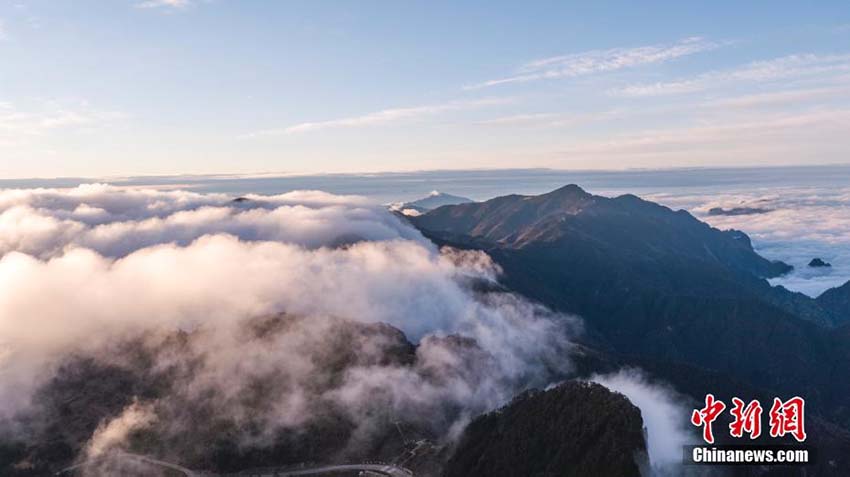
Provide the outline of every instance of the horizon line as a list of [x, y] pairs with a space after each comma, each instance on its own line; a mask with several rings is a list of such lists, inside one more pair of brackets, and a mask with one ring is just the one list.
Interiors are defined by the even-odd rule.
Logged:
[[514, 171], [543, 171], [585, 173], [614, 173], [655, 172], [669, 172], [723, 170], [768, 170], [791, 169], [811, 169], [837, 167], [850, 167], [850, 162], [832, 163], [772, 165], [726, 165], [613, 168], [569, 168], [547, 167], [491, 167], [450, 169], [446, 168], [402, 170], [330, 172], [287, 172], [283, 171], [234, 173], [165, 173], [89, 176], [84, 175], [56, 176], [0, 177], [0, 184], [8, 182], [55, 181], [75, 181], [90, 180], [94, 183], [126, 182], [147, 179], [190, 179], [231, 180], [312, 177], [344, 177], [393, 176], [441, 173], [509, 172]]

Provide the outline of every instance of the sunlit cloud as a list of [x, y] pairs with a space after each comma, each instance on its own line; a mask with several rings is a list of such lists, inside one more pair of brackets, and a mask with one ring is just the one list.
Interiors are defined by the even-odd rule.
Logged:
[[609, 72], [650, 64], [662, 63], [685, 56], [718, 48], [721, 44], [698, 37], [689, 37], [675, 43], [654, 45], [630, 48], [617, 48], [605, 50], [594, 50], [580, 53], [557, 56], [532, 61], [520, 67], [516, 74], [467, 86], [466, 89], [476, 89], [511, 83], [521, 83], [546, 79], [570, 78], [593, 74]]
[[[408, 223], [381, 206], [358, 198], [303, 190], [275, 196], [250, 196], [239, 202], [220, 194], [121, 188], [93, 184], [71, 189], [11, 189], [0, 193], [0, 352], [0, 420], [29, 408], [32, 394], [51, 376], [55, 366], [77, 355], [104, 357], [113, 364], [122, 358], [109, 347], [129, 337], [151, 338], [189, 329], [191, 345], [181, 348], [181, 358], [203, 366], [157, 399], [156, 408], [130, 407], [119, 420], [99, 425], [87, 447], [95, 455], [126, 437], [127, 430], [159, 421], [153, 413], [215, 398], [216, 415], [240, 421], [247, 414], [259, 417], [263, 433], [303, 429], [340, 405], [355, 425], [367, 427], [388, 415], [418, 416], [446, 436], [471, 416], [500, 406], [526, 386], [542, 386], [552, 380], [551, 374], [569, 371], [569, 334], [580, 331], [580, 322], [508, 293], [482, 295], [471, 284], [494, 283], [501, 270], [484, 252], [438, 249]], [[271, 406], [244, 405], [244, 399], [230, 399], [251, 388], [257, 375], [281, 385], [267, 393]], [[378, 360], [394, 344], [408, 345], [418, 343], [413, 364], [394, 359]], [[365, 359], [348, 361], [342, 371], [321, 356], [342, 356], [349, 348]], [[285, 329], [254, 335], [251, 323], [286, 323]], [[174, 355], [159, 352], [151, 368], [169, 367]], [[80, 242], [88, 233], [98, 244]], [[368, 335], [344, 331], [369, 328]], [[465, 340], [463, 346], [450, 346], [458, 338]], [[145, 234], [148, 240], [136, 241], [136, 233]], [[246, 437], [258, 438], [254, 427]]]

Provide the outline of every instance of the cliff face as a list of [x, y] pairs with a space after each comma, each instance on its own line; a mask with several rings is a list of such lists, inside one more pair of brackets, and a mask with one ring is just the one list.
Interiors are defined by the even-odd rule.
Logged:
[[477, 418], [466, 428], [454, 453], [446, 466], [445, 477], [489, 476], [494, 477], [528, 476], [533, 477], [556, 476], [639, 476], [641, 467], [647, 464], [646, 444], [640, 411], [623, 396], [595, 383], [571, 381], [546, 391], [530, 391], [520, 395], [505, 407]]

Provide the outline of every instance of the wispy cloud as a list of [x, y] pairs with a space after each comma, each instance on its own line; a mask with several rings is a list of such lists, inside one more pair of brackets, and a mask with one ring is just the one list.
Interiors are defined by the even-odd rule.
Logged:
[[600, 111], [579, 113], [540, 113], [520, 114], [505, 116], [479, 121], [477, 124], [493, 126], [513, 126], [548, 127], [563, 127], [613, 119], [625, 116], [627, 112], [623, 110], [604, 110]]
[[610, 95], [632, 97], [671, 95], [695, 92], [739, 82], [768, 82], [783, 79], [805, 77], [850, 71], [850, 54], [823, 55], [809, 54], [801, 54], [782, 57], [770, 60], [753, 62], [734, 69], [707, 72], [691, 78], [672, 81], [633, 85], [609, 91]]
[[557, 113], [530, 113], [526, 114], [518, 114], [494, 118], [481, 121], [477, 124], [490, 125], [514, 125], [529, 124], [552, 121], [557, 119], [564, 115]]
[[850, 23], [845, 23], [847, 24], [842, 24], [835, 27], [832, 30], [833, 33], [846, 33], [850, 32]]
[[629, 48], [619, 48], [604, 50], [594, 50], [580, 53], [551, 57], [532, 61], [520, 67], [517, 74], [468, 86], [465, 89], [476, 89], [511, 83], [519, 83], [546, 79], [569, 78], [599, 73], [609, 72], [649, 64], [666, 62], [681, 57], [717, 48], [722, 45], [699, 37], [690, 37], [671, 44], [663, 44]]
[[761, 106], [784, 105], [794, 103], [809, 102], [813, 101], [846, 97], [850, 96], [850, 86], [835, 87], [813, 88], [770, 92], [745, 95], [716, 100], [704, 103], [705, 107], [734, 108], [748, 108]]
[[[734, 153], [738, 150], [749, 150], [754, 148], [787, 150], [791, 147], [807, 147], [814, 150], [810, 145], [818, 143], [813, 138], [838, 134], [850, 127], [850, 109], [830, 109], [791, 114], [756, 115], [732, 121], [727, 118], [710, 123], [687, 127], [655, 129], [626, 134], [612, 139], [582, 143], [561, 152], [573, 156], [595, 157], [612, 156], [658, 156], [666, 154], [682, 154], [693, 155], [698, 151], [716, 158], [720, 153], [729, 154], [731, 158], [741, 158]], [[835, 141], [826, 141], [827, 146]]]
[[191, 0], [146, 0], [136, 4], [136, 8], [155, 8], [178, 9], [186, 8], [191, 4]]
[[288, 127], [256, 131], [243, 136], [245, 137], [256, 137], [286, 135], [312, 132], [329, 129], [361, 127], [392, 123], [399, 121], [440, 114], [445, 112], [465, 110], [507, 104], [514, 100], [510, 98], [486, 98], [477, 100], [453, 101], [439, 104], [418, 106], [414, 107], [386, 109], [358, 116], [348, 117], [323, 121], [299, 123]]
[[42, 135], [54, 130], [92, 128], [113, 121], [125, 118], [125, 114], [113, 111], [102, 111], [93, 108], [85, 102], [61, 105], [56, 103], [47, 103], [28, 109], [22, 109], [10, 102], [0, 102], [0, 145], [12, 145], [17, 144], [29, 137]]

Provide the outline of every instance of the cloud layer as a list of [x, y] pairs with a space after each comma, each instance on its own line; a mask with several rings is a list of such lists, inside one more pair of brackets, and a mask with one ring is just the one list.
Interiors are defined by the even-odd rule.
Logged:
[[798, 54], [766, 60], [756, 61], [731, 69], [706, 72], [691, 78], [648, 84], [638, 84], [612, 90], [612, 94], [620, 96], [657, 96], [688, 93], [726, 86], [736, 83], [746, 83], [769, 82], [781, 80], [817, 77], [847, 73], [850, 69], [850, 55], [836, 55]]
[[[699, 218], [718, 228], [743, 230], [751, 236], [758, 252], [771, 259], [782, 260], [794, 266], [795, 270], [788, 275], [771, 280], [773, 285], [781, 285], [814, 297], [829, 288], [842, 285], [850, 279], [850, 213], [850, 188], [832, 185], [812, 186], [792, 186], [790, 179], [786, 184], [768, 187], [752, 186], [727, 186], [704, 193], [699, 190], [656, 194], [649, 197], [670, 206], [689, 209]], [[765, 213], [741, 215], [709, 215], [711, 208], [746, 208], [765, 209]], [[828, 268], [808, 268], [808, 262], [816, 256], [834, 265]]]
[[[9, 417], [28, 409], [34, 392], [46, 383], [71, 356], [87, 356], [104, 365], [125, 367], [145, 381], [170, 383], [167, 392], [151, 402], [136, 402], [100, 425], [86, 448], [92, 456], [116, 446], [136, 429], [152, 427], [164, 435], [181, 435], [200, 421], [188, 409], [205, 405], [255, 431], [240, 437], [247, 442], [269, 439], [279, 429], [304, 427], [332, 411], [355, 423], [354, 440], [368, 436], [378, 424], [395, 415], [418, 423], [443, 436], [453, 435], [474, 415], [500, 405], [525, 386], [546, 384], [551, 377], [569, 371], [567, 336], [579, 329], [576, 320], [556, 315], [509, 293], [480, 291], [493, 285], [499, 270], [484, 253], [438, 250], [393, 214], [362, 199], [307, 191], [235, 201], [226, 196], [196, 194], [184, 191], [126, 190], [100, 184], [68, 190], [12, 190], [0, 192], [0, 223], [4, 231], [0, 263], [0, 417]], [[126, 343], [139, 343], [152, 363], [141, 370], [127, 363]], [[411, 355], [403, 336], [378, 323], [390, 324], [419, 344]], [[245, 400], [260, 381], [269, 389], [264, 398]], [[184, 345], [174, 347], [174, 333], [188, 333]]]
[[677, 468], [681, 461], [682, 446], [688, 444], [696, 444], [691, 427], [687, 427], [687, 411], [681, 403], [683, 399], [673, 390], [650, 382], [642, 372], [632, 369], [606, 375], [595, 375], [589, 379], [624, 395], [641, 410], [641, 414], [647, 433], [647, 448], [652, 468], [652, 475], [660, 476], [667, 475], [677, 475]]
[[319, 192], [303, 191], [274, 196], [245, 196], [234, 202], [227, 196], [214, 194], [205, 195], [182, 191], [124, 190], [109, 185], [83, 185], [68, 192], [46, 189], [4, 191], [0, 196], [0, 254], [16, 251], [43, 258], [61, 255], [69, 247], [87, 248], [110, 257], [119, 257], [148, 246], [166, 243], [185, 245], [204, 235], [229, 234], [246, 240], [288, 242], [311, 248], [357, 240], [383, 240], [397, 238], [422, 240], [416, 232], [362, 198], [337, 196]]

